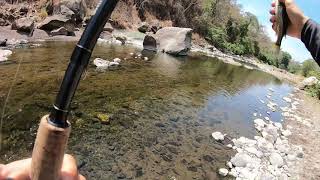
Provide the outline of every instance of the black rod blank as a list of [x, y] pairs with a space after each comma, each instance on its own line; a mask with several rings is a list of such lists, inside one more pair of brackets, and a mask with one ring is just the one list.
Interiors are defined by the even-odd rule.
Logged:
[[71, 57], [70, 62], [61, 85], [52, 110], [49, 117], [49, 122], [55, 126], [64, 128], [68, 126], [67, 120], [71, 103], [77, 88], [82, 75], [87, 67], [93, 50], [102, 31], [105, 25], [109, 19], [112, 13], [118, 2], [118, 0], [104, 0], [101, 4], [96, 13], [91, 19], [80, 40], [74, 50]]

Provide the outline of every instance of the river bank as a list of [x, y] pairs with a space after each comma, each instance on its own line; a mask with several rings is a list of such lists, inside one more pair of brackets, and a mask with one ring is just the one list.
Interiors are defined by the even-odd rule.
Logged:
[[[316, 145], [319, 141], [314, 137], [318, 137], [319, 133], [316, 129], [320, 126], [319, 115], [316, 110], [320, 107], [318, 102], [306, 96], [305, 92], [301, 91], [296, 91], [294, 95], [299, 99], [299, 104], [293, 114], [304, 120], [303, 122], [307, 121], [311, 124], [301, 123], [291, 117], [286, 117], [284, 120], [284, 124], [287, 128], [291, 126], [292, 135], [288, 137], [290, 143], [292, 144], [301, 146], [303, 150], [303, 158], [295, 165], [291, 167], [291, 170], [297, 174], [292, 174], [291, 178], [295, 177], [299, 178], [310, 179], [320, 177], [315, 170], [319, 165], [318, 158]], [[239, 66], [243, 66], [250, 69], [258, 69], [273, 75], [283, 80], [289, 81], [291, 84], [296, 85], [301, 81], [301, 78], [282, 71], [267, 65], [261, 64], [252, 59], [224, 54], [216, 50], [211, 52], [206, 52], [206, 49], [213, 49], [211, 48], [204, 48], [200, 51], [198, 47], [194, 46], [193, 51], [196, 52], [204, 53], [208, 56], [221, 58], [224, 62]], [[28, 37], [12, 34], [11, 39], [22, 40], [24, 37], [29, 42], [48, 40], [50, 41], [55, 40], [60, 40], [67, 41], [65, 40], [76, 41], [79, 37], [79, 35], [72, 37], [68, 37], [69, 39], [63, 36], [49, 37], [41, 37], [32, 39], [28, 39]], [[139, 46], [143, 43], [133, 35], [135, 37], [128, 37], [128, 44]], [[106, 41], [100, 40], [100, 43], [113, 43], [113, 41]], [[158, 125], [161, 129], [163, 125], [159, 124]], [[11, 34], [12, 32], [8, 30], [7, 33]], [[121, 32], [120, 33], [125, 34], [127, 33]]]

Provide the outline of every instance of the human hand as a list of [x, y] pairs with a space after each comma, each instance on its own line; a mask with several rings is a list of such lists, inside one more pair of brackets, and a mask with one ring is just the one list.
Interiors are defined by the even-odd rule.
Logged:
[[[27, 159], [18, 161], [5, 165], [0, 165], [0, 180], [27, 180], [31, 180], [31, 159]], [[84, 177], [78, 173], [78, 171], [76, 161], [71, 155], [65, 155], [64, 158], [62, 167], [60, 180], [85, 180], [85, 177]]]
[[[309, 18], [303, 14], [303, 13], [299, 8], [294, 1], [295, 0], [279, 0], [279, 2], [281, 2], [285, 4], [287, 13], [291, 23], [290, 23], [287, 31], [287, 35], [289, 35], [289, 36], [301, 39], [301, 33], [303, 28], [305, 24]], [[276, 20], [275, 12], [276, 12], [275, 8], [276, 4], [274, 1], [272, 4], [272, 7], [270, 11], [271, 16], [270, 20], [272, 24], [273, 23], [272, 27], [275, 31], [276, 23], [277, 23]]]

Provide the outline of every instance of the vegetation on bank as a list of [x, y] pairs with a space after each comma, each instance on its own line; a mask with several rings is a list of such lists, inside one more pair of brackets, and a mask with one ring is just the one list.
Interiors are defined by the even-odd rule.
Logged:
[[[303, 62], [304, 63], [299, 63], [294, 61], [290, 62], [290, 63], [288, 67], [288, 71], [295, 74], [301, 75], [305, 77], [309, 77], [313, 76], [320, 80], [320, 68], [318, 64], [312, 59], [310, 59]], [[319, 83], [315, 85], [310, 87], [309, 86], [307, 90], [312, 97], [318, 97], [316, 98], [320, 99], [320, 83]]]

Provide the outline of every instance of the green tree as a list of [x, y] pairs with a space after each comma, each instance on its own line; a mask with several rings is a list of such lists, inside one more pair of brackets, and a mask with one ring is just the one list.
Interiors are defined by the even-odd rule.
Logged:
[[302, 65], [302, 75], [306, 77], [310, 76], [310, 73], [315, 71], [319, 71], [319, 67], [317, 63], [314, 60], [310, 59], [305, 61], [304, 61]]

